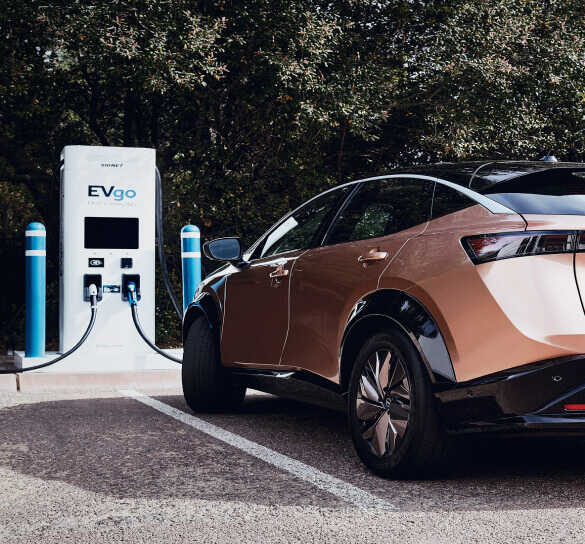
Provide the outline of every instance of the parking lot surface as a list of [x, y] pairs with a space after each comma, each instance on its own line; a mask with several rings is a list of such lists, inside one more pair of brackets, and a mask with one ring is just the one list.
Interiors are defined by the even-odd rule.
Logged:
[[360, 463], [353, 450], [343, 413], [250, 391], [242, 410], [234, 414], [194, 415], [185, 404], [180, 390], [149, 390], [74, 391], [0, 394], [0, 542], [33, 542], [315, 542], [356, 543], [392, 542], [409, 543], [585, 542], [585, 441], [576, 440], [530, 439], [466, 439], [453, 474], [430, 481], [387, 481], [370, 474]]

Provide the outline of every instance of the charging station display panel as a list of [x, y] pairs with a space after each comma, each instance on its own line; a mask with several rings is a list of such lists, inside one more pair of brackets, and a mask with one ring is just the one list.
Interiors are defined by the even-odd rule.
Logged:
[[84, 247], [87, 249], [139, 249], [139, 218], [103, 217], [85, 217]]

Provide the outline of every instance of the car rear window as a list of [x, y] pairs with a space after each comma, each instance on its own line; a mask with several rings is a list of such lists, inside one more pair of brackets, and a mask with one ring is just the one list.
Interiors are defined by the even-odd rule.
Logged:
[[438, 182], [435, 187], [432, 208], [432, 214], [431, 218], [434, 219], [445, 216], [463, 209], [477, 204], [478, 203], [459, 191]]
[[522, 214], [584, 215], [585, 215], [585, 171], [559, 168], [517, 177], [491, 187], [484, 192], [486, 196]]

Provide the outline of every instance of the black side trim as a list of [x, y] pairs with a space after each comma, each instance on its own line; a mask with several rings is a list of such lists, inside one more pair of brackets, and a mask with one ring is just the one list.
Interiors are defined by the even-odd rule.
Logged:
[[228, 370], [235, 383], [272, 394], [342, 411], [347, 411], [346, 402], [338, 385], [317, 375], [305, 370], [294, 372], [253, 369], [232, 368]]

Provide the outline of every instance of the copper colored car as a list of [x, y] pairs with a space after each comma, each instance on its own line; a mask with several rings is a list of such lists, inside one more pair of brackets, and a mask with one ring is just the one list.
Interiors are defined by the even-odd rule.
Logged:
[[245, 252], [238, 238], [217, 239], [203, 246], [207, 257], [227, 263], [202, 282], [184, 316], [183, 390], [188, 405], [197, 412], [233, 409], [242, 402], [247, 387], [348, 410], [350, 432], [358, 455], [374, 473], [397, 478], [425, 476], [445, 464], [453, 452], [453, 435], [471, 432], [522, 432], [582, 433], [585, 426], [585, 164], [536, 162], [478, 162], [414, 167], [368, 177], [325, 191], [284, 217]]

